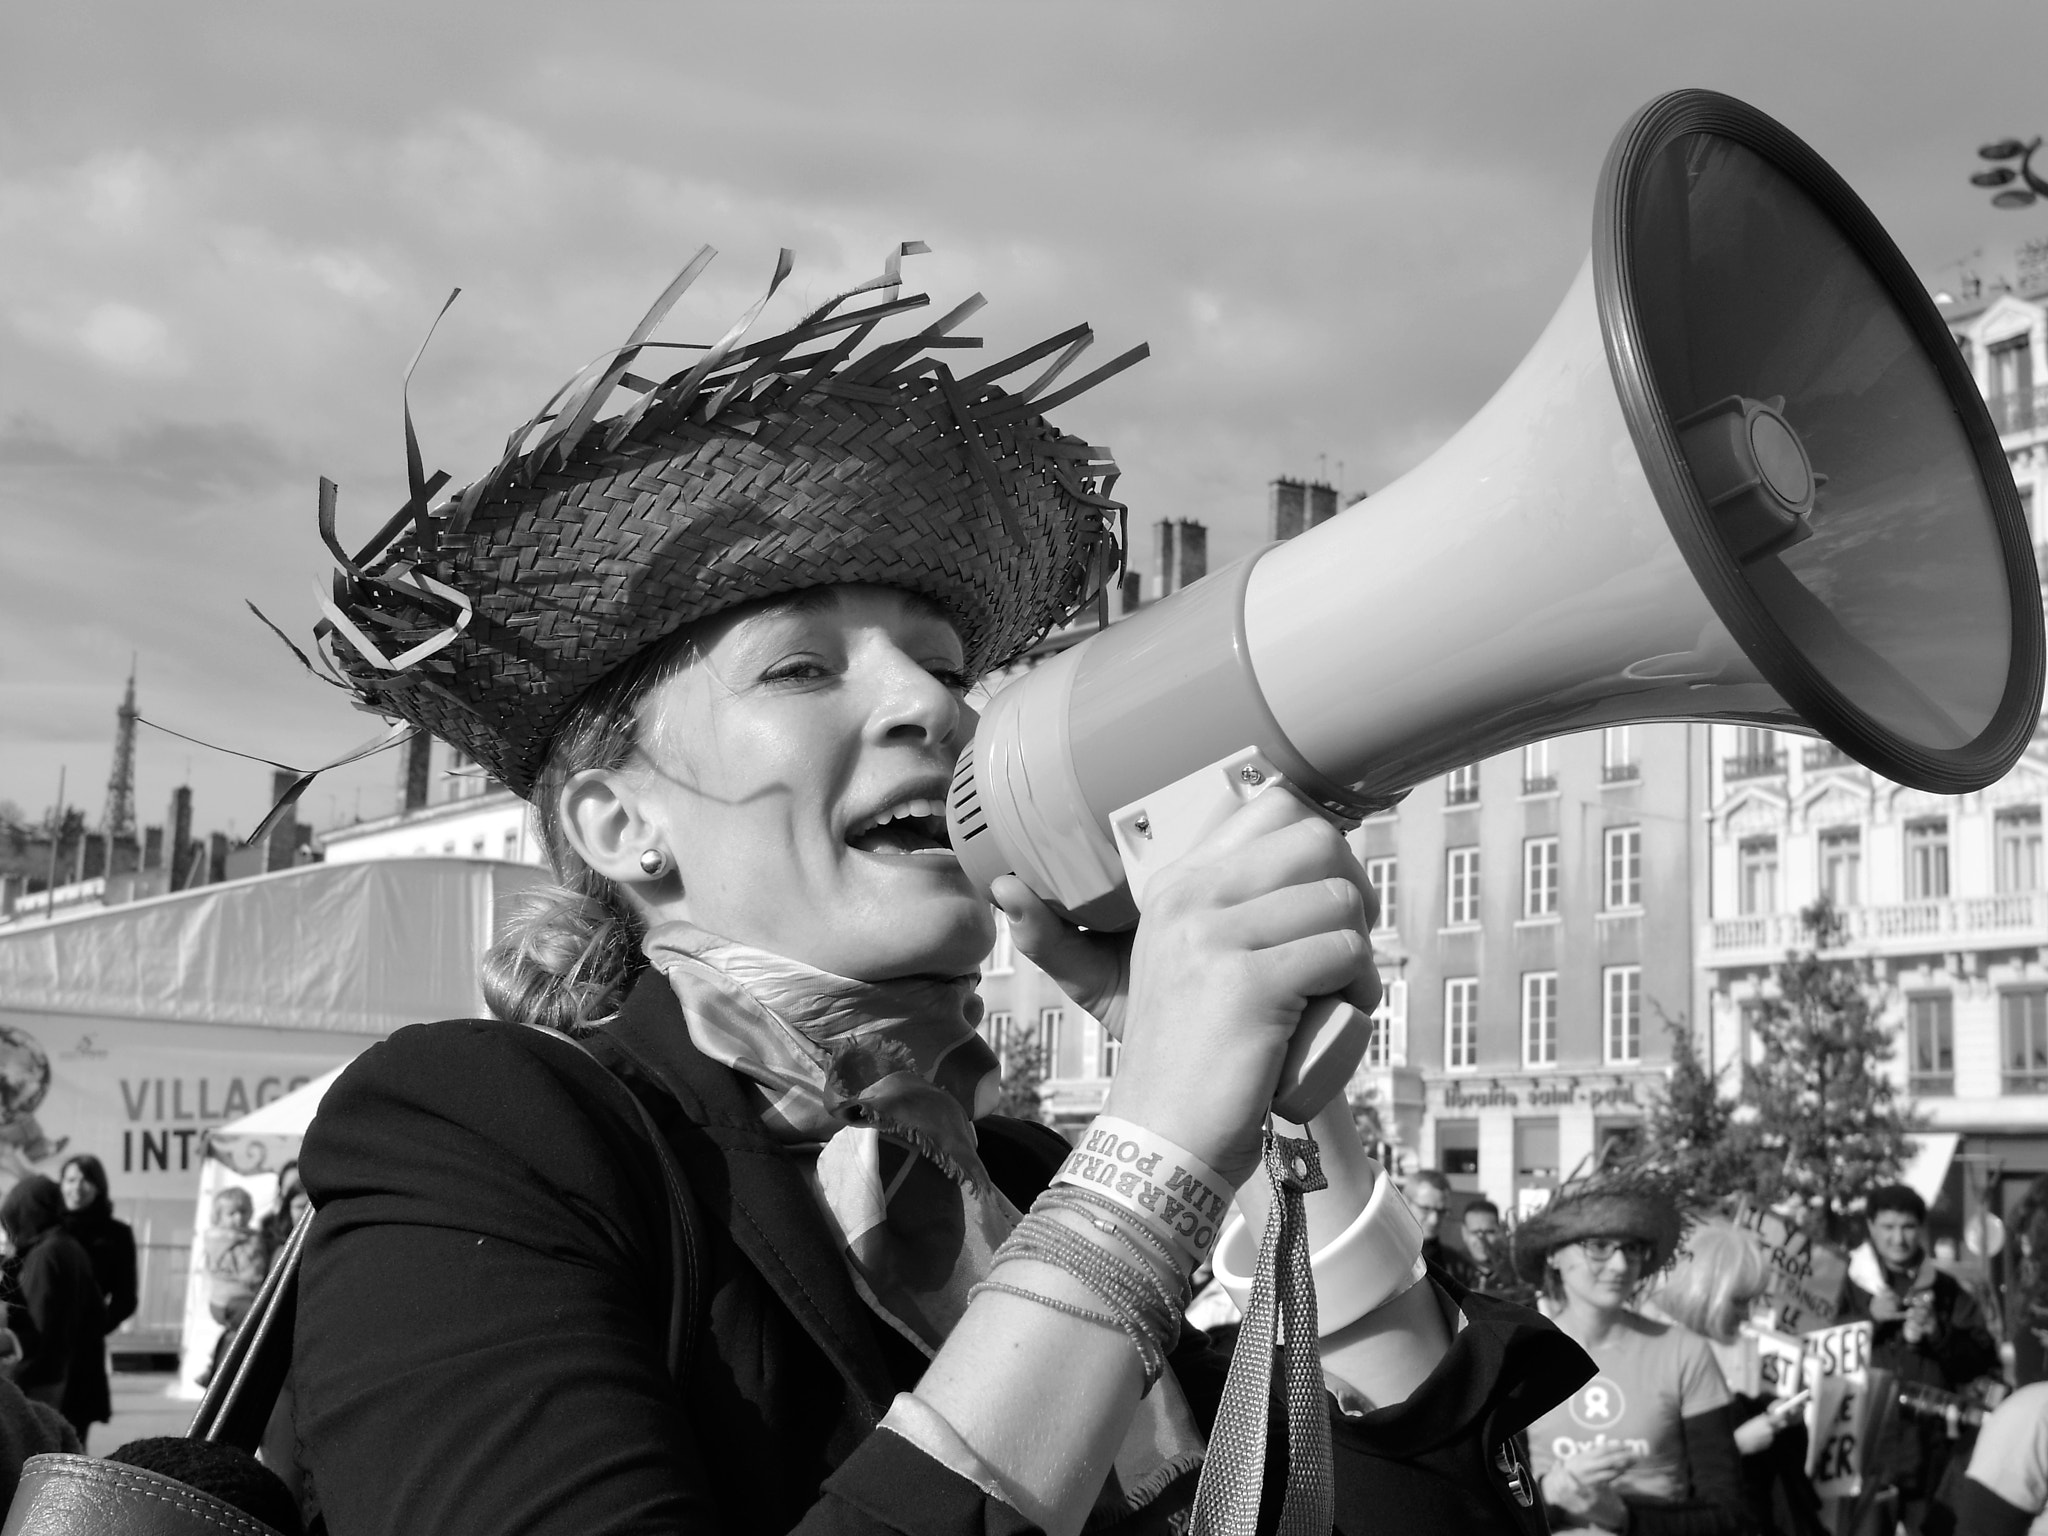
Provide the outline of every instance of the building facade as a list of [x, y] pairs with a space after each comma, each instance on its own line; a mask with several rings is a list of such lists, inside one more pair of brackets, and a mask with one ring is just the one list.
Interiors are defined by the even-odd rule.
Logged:
[[1387, 1154], [1398, 1167], [1439, 1167], [1460, 1194], [1488, 1197], [1509, 1212], [1539, 1207], [1559, 1181], [1595, 1161], [1609, 1142], [1634, 1138], [1646, 1103], [1662, 1086], [1670, 1050], [1665, 1021], [1689, 1017], [1693, 1007], [1690, 927], [1696, 865], [1691, 808], [1698, 803], [1699, 726], [1660, 724], [1576, 734], [1497, 756], [1418, 786], [1396, 809], [1363, 823], [1353, 840], [1383, 902], [1374, 945], [1389, 994], [1353, 1097], [1377, 1115]]
[[532, 828], [527, 803], [489, 778], [465, 754], [445, 743], [423, 736], [400, 759], [400, 809], [389, 815], [322, 831], [317, 840], [327, 862], [425, 856], [468, 856], [539, 865], [547, 861]]

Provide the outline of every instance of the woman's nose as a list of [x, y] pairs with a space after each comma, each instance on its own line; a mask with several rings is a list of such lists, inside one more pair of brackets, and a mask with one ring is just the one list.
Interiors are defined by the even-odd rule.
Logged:
[[933, 744], [953, 743], [960, 733], [966, 714], [964, 704], [952, 688], [916, 661], [899, 653], [881, 667], [880, 689], [870, 724], [871, 734], [881, 740], [919, 740]]

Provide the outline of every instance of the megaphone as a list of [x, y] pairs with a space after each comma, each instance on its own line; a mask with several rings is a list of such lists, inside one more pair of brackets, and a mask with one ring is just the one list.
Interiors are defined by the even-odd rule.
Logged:
[[[2018, 497], [1990, 417], [1939, 313], [1869, 209], [1809, 147], [1758, 109], [1695, 89], [1652, 100], [1619, 133], [1600, 176], [1591, 253], [1539, 341], [1488, 404], [1430, 459], [1372, 498], [1108, 627], [995, 693], [955, 776], [947, 815], [960, 862], [980, 887], [1011, 871], [1077, 923], [1112, 931], [1137, 921], [1144, 869], [1227, 811], [1230, 790], [1284, 780], [1340, 818], [1384, 809], [1424, 777], [1546, 737], [1638, 721], [1732, 721], [1819, 734], [1887, 779], [1947, 794], [1983, 788], [2013, 765], [2040, 719], [2043, 621], [2037, 573]], [[1349, 1076], [1365, 1043], [1364, 1022], [1339, 1007], [1303, 1021], [1275, 1106], [1304, 1122]]]

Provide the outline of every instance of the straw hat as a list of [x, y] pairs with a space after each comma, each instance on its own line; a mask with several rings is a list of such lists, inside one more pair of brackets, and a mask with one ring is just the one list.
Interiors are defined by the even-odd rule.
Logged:
[[[885, 584], [935, 599], [959, 625], [971, 671], [1003, 664], [1106, 589], [1121, 567], [1121, 504], [1108, 497], [1118, 470], [1108, 451], [1055, 431], [1043, 413], [1146, 355], [1140, 346], [1062, 389], [1052, 383], [1093, 338], [1084, 325], [990, 366], [956, 376], [942, 352], [980, 344], [950, 333], [983, 304], [978, 294], [916, 334], [860, 349], [883, 321], [929, 303], [900, 293], [900, 257], [925, 249], [911, 242], [892, 254], [882, 276], [828, 302], [776, 337], [744, 343], [745, 332], [792, 266], [784, 250], [767, 294], [718, 341], [660, 384], [632, 373], [656, 325], [714, 253], [704, 248], [621, 346], [589, 364], [511, 439], [497, 467], [465, 490], [436, 502], [446, 476], [424, 477], [407, 410], [410, 501], [367, 548], [351, 557], [334, 537], [334, 487], [322, 482], [321, 532], [338, 567], [315, 641], [334, 676], [372, 710], [419, 726], [460, 748], [516, 793], [530, 794], [555, 730], [581, 692], [656, 640], [724, 608], [798, 589], [841, 583]], [[1011, 394], [997, 383], [1036, 363], [1044, 370]], [[599, 414], [620, 388], [640, 397], [609, 420]]]
[[1653, 1174], [1608, 1172], [1573, 1180], [1559, 1187], [1542, 1210], [1520, 1222], [1512, 1236], [1512, 1257], [1516, 1274], [1528, 1284], [1542, 1285], [1548, 1256], [1558, 1248], [1589, 1238], [1601, 1237], [1640, 1240], [1650, 1245], [1652, 1255], [1642, 1268], [1642, 1275], [1654, 1274], [1669, 1264], [1683, 1237], [1688, 1218], [1669, 1183]]

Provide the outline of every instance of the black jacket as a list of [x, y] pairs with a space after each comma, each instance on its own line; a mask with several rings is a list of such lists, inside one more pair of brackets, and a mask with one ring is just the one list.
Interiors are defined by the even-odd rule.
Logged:
[[[863, 1305], [796, 1161], [769, 1137], [735, 1073], [697, 1052], [666, 980], [650, 972], [590, 1047], [650, 1108], [696, 1198], [704, 1330], [682, 1401], [665, 1374], [668, 1204], [651, 1148], [584, 1076], [563, 1044], [516, 1026], [468, 1020], [405, 1029], [366, 1053], [334, 1084], [306, 1138], [300, 1166], [317, 1209], [301, 1285], [293, 1371], [303, 1459], [334, 1536], [486, 1533], [823, 1533], [991, 1536], [1024, 1528], [1019, 1517], [893, 1435], [871, 1433], [895, 1393], [913, 1386], [926, 1362]], [[1013, 1122], [985, 1124], [983, 1162], [1015, 1204], [1028, 1207], [1064, 1150], [1055, 1133]], [[1173, 1362], [1199, 1418], [1211, 1418], [1226, 1363], [1193, 1331]], [[1568, 1373], [1528, 1394], [1530, 1417], [1563, 1398], [1584, 1377]]]
[[111, 1419], [111, 1404], [104, 1349], [104, 1302], [86, 1250], [59, 1226], [41, 1233], [23, 1247], [19, 1276], [22, 1313], [15, 1318], [23, 1352], [14, 1369], [14, 1381], [28, 1397], [54, 1408], [76, 1428]]
[[87, 1254], [105, 1303], [104, 1328], [109, 1335], [137, 1311], [138, 1297], [137, 1252], [131, 1226], [97, 1209], [91, 1213], [81, 1212], [66, 1219], [66, 1230], [81, 1244]]

